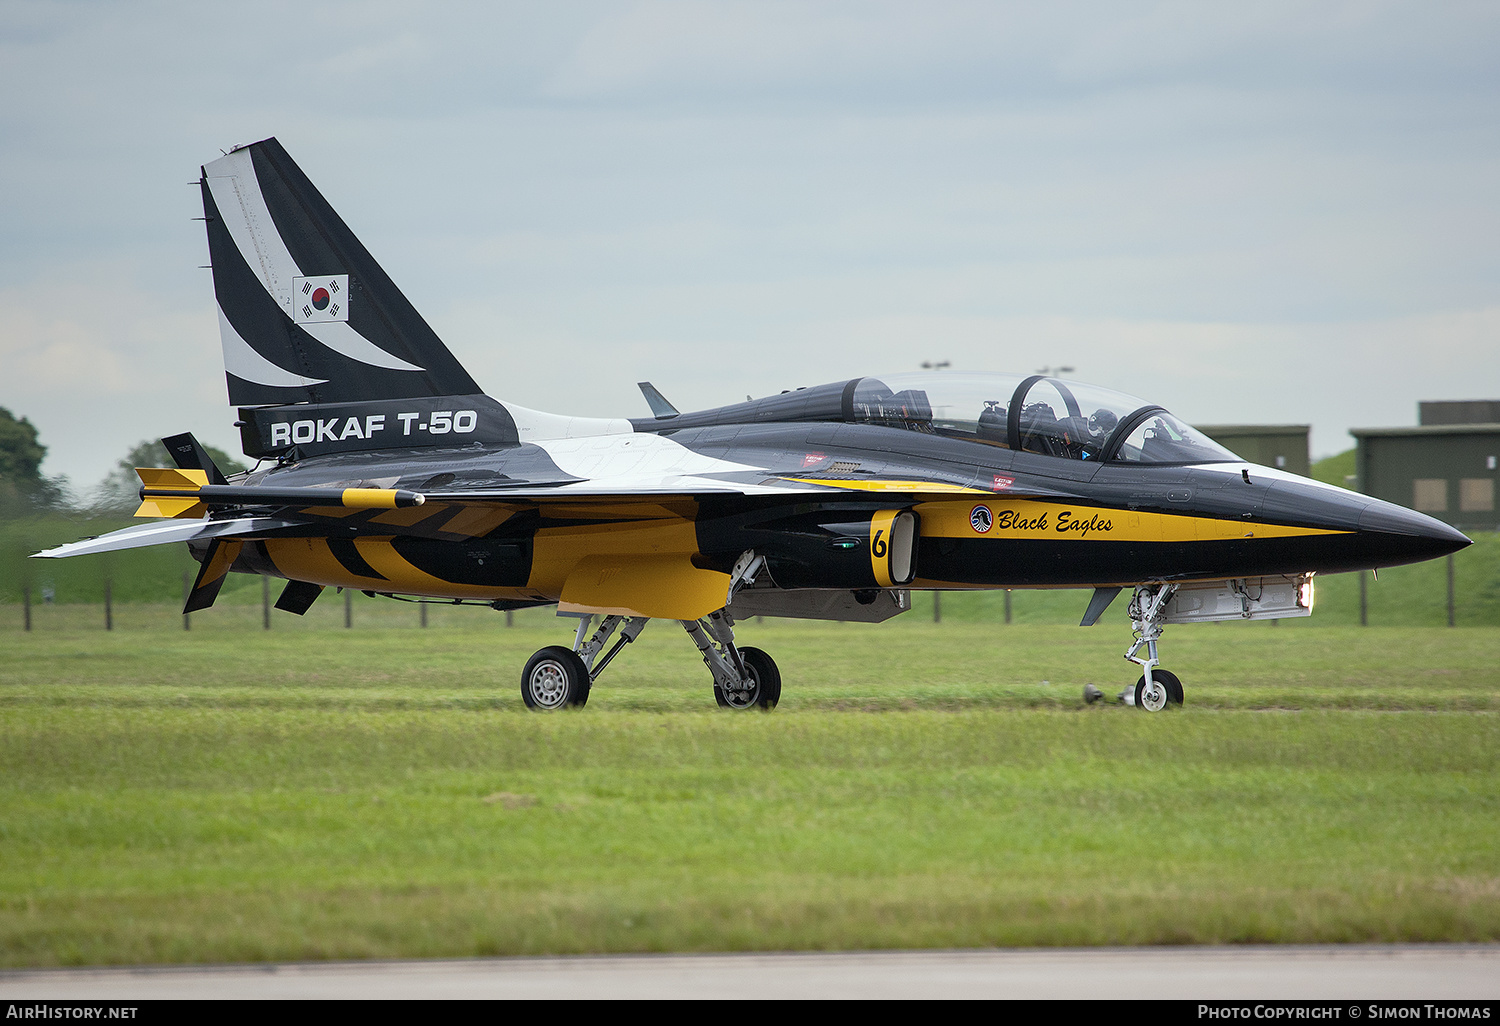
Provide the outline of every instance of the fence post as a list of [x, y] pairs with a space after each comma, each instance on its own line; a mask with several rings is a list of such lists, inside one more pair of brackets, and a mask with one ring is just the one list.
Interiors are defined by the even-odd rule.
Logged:
[[24, 629], [27, 631], [32, 631], [31, 604], [31, 596], [29, 584], [23, 586]]
[[346, 588], [344, 591], [345, 602], [344, 619], [344, 625], [347, 630], [352, 627], [352, 598], [353, 590]]
[[262, 575], [263, 623], [263, 630], [271, 630], [271, 606], [269, 592], [269, 578]]
[[1358, 572], [1359, 580], [1359, 622], [1362, 627], [1368, 626], [1367, 605], [1367, 583], [1366, 572], [1362, 570]]
[[425, 602], [419, 602], [420, 616], [420, 626], [425, 629], [428, 625], [428, 604]]
[[506, 627], [513, 627], [513, 610], [507, 609], [505, 612]]
[[934, 607], [934, 623], [941, 623], [941, 591], [933, 591]]
[[[192, 580], [189, 572], [184, 572], [182, 576], [184, 609], [191, 596], [191, 588]], [[185, 631], [190, 630], [190, 614], [184, 610], [182, 617], [182, 626]]]
[[106, 579], [104, 587], [105, 613], [105, 629], [111, 632], [113, 628], [112, 615], [112, 582]]
[[1010, 589], [1006, 589], [1004, 593], [1004, 616], [1006, 624], [1012, 624], [1012, 594]]

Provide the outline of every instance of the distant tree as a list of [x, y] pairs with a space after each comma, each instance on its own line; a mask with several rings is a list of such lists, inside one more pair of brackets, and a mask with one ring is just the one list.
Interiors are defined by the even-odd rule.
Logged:
[[42, 478], [39, 467], [48, 450], [39, 442], [36, 427], [24, 416], [18, 420], [8, 409], [0, 408], [0, 512], [13, 514], [56, 505], [62, 500], [62, 482]]
[[27, 418], [16, 419], [8, 409], [0, 408], [0, 475], [15, 482], [34, 482], [40, 480], [39, 468], [47, 450], [38, 440], [38, 432]]
[[[133, 510], [138, 506], [140, 482], [134, 468], [161, 467], [175, 467], [176, 463], [159, 440], [147, 440], [140, 442], [125, 455], [99, 486], [94, 505], [101, 508], [116, 510]], [[213, 446], [204, 445], [204, 449], [225, 475], [239, 473], [249, 469], [244, 463]]]

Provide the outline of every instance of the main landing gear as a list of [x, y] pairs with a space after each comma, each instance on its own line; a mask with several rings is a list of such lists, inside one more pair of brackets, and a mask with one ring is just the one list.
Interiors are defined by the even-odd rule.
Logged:
[[[1160, 636], [1168, 602], [1177, 590], [1177, 584], [1151, 585], [1136, 587], [1129, 608], [1135, 640], [1123, 658], [1141, 665], [1144, 671], [1137, 683], [1122, 696], [1128, 703], [1152, 713], [1161, 711], [1169, 704], [1181, 705], [1184, 699], [1182, 683], [1176, 675], [1158, 667], [1157, 643]], [[1144, 647], [1147, 653], [1144, 658], [1137, 654]]]
[[[522, 697], [528, 708], [544, 712], [585, 705], [593, 683], [624, 646], [634, 641], [649, 622], [650, 618], [604, 615], [592, 635], [588, 634], [596, 615], [587, 613], [580, 618], [573, 647], [550, 646], [537, 651], [526, 664], [521, 681]], [[781, 692], [781, 675], [771, 655], [755, 647], [738, 648], [734, 641], [734, 619], [727, 606], [700, 619], [679, 621], [702, 655], [712, 677], [715, 700], [721, 708], [771, 710], [778, 704]], [[742, 555], [731, 574], [729, 602], [740, 587], [752, 583], [765, 561], [750, 551]], [[618, 630], [618, 637], [607, 652], [603, 650]]]
[[737, 649], [733, 637], [733, 619], [727, 608], [698, 621], [679, 621], [699, 649], [714, 681], [713, 689], [716, 701], [721, 708], [740, 709], [773, 709], [779, 701], [781, 690], [781, 677], [776, 664], [768, 654], [757, 648]]

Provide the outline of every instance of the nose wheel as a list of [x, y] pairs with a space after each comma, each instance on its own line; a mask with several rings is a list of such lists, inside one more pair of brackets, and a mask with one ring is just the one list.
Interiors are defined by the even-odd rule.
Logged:
[[[1142, 586], [1135, 589], [1129, 609], [1135, 639], [1124, 658], [1140, 665], [1145, 671], [1138, 681], [1131, 696], [1136, 707], [1149, 712], [1160, 712], [1170, 704], [1181, 706], [1183, 702], [1183, 688], [1180, 679], [1172, 672], [1159, 668], [1157, 647], [1168, 603], [1177, 588], [1173, 583], [1154, 586]], [[1146, 656], [1137, 655], [1144, 647]]]
[[1183, 702], [1183, 691], [1181, 683], [1175, 674], [1158, 668], [1153, 668], [1150, 682], [1143, 674], [1135, 686], [1134, 699], [1135, 706], [1149, 712], [1159, 712], [1170, 704], [1180, 706]]

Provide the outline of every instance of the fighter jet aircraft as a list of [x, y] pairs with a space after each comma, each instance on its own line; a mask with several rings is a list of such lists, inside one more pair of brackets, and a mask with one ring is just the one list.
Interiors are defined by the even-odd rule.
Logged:
[[720, 707], [773, 709], [783, 689], [777, 664], [764, 650], [735, 644], [735, 621], [757, 615], [879, 622], [908, 610], [912, 589], [1094, 588], [1081, 623], [1089, 626], [1125, 588], [1134, 635], [1125, 657], [1141, 667], [1133, 704], [1151, 712], [1184, 700], [1181, 680], [1158, 664], [1158, 640], [1166, 623], [1307, 616], [1313, 607], [1313, 575], [1411, 563], [1456, 551], [1470, 540], [1439, 521], [1404, 508], [1242, 460], [1155, 405], [1114, 391], [1052, 377], [934, 372], [857, 377], [700, 412], [680, 413], [649, 383], [640, 384], [652, 416], [617, 420], [551, 415], [487, 397], [274, 138], [235, 149], [203, 167], [200, 182], [230, 399], [253, 470], [226, 480], [190, 433], [162, 439], [179, 466], [140, 470], [143, 525], [40, 553], [47, 558], [185, 541], [202, 566], [184, 612], [210, 607], [229, 571], [286, 579], [276, 607], [301, 615], [328, 586], [417, 601], [481, 603], [500, 610], [549, 605], [578, 620], [572, 644], [541, 648], [520, 675], [523, 702], [540, 711], [583, 705], [606, 666], [653, 620], [678, 621], [703, 655]]

